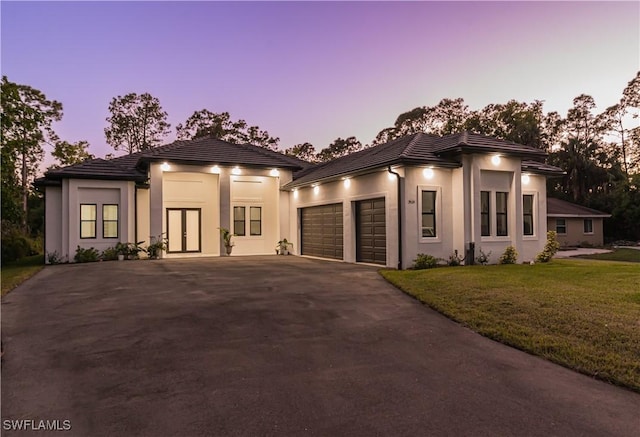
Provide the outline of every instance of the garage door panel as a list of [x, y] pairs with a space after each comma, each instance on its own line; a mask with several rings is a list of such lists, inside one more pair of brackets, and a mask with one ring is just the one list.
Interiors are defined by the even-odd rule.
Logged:
[[335, 259], [343, 259], [343, 211], [342, 204], [332, 204], [313, 207], [301, 208], [301, 253], [304, 255], [323, 257]]
[[380, 264], [386, 264], [386, 218], [385, 199], [382, 198], [360, 201], [356, 203], [356, 259], [360, 262], [366, 262]]

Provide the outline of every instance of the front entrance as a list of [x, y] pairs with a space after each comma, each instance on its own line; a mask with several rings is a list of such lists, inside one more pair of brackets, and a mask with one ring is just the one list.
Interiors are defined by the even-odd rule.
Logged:
[[375, 199], [365, 200], [356, 202], [356, 261], [379, 264], [386, 264], [386, 234], [385, 201], [384, 197]]
[[201, 208], [167, 208], [167, 227], [168, 253], [194, 253], [201, 252]]

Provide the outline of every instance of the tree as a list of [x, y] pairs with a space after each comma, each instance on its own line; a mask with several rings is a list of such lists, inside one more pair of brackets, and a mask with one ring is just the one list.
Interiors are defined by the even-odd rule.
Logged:
[[147, 93], [142, 94], [130, 93], [123, 96], [114, 97], [109, 105], [110, 116], [105, 120], [110, 124], [105, 130], [106, 141], [116, 150], [126, 150], [130, 154], [152, 148], [160, 144], [169, 131], [170, 124], [166, 122], [168, 114], [162, 108], [158, 99]]
[[285, 150], [284, 152], [286, 155], [293, 156], [308, 162], [317, 162], [316, 150], [312, 144], [305, 142], [306, 143], [298, 144]]
[[70, 143], [66, 141], [57, 141], [53, 151], [51, 154], [59, 163], [53, 167], [65, 166], [77, 164], [89, 159], [94, 159], [94, 156], [88, 152], [89, 143], [86, 141], [80, 141], [76, 143]]
[[[5, 218], [5, 206], [9, 214], [14, 214], [16, 205], [11, 205], [19, 194], [22, 205], [19, 219], [23, 232], [27, 233], [27, 216], [30, 185], [44, 156], [43, 143], [56, 141], [56, 136], [52, 128], [52, 123], [61, 119], [62, 115], [62, 105], [54, 100], [48, 100], [42, 92], [29, 86], [18, 84], [8, 81], [7, 77], [3, 76], [1, 86], [2, 118], [1, 136], [2, 158], [2, 180], [3, 218]], [[19, 193], [15, 189], [16, 181], [20, 185]]]
[[317, 159], [321, 162], [326, 162], [352, 153], [363, 149], [362, 144], [353, 136], [344, 139], [338, 138], [327, 147], [321, 150], [317, 154]]
[[278, 145], [279, 137], [271, 137], [266, 130], [262, 130], [257, 126], [248, 126], [245, 120], [232, 121], [229, 112], [215, 113], [206, 109], [202, 109], [193, 113], [184, 123], [176, 125], [177, 138], [180, 140], [188, 140], [208, 136], [232, 143], [241, 144], [248, 143], [272, 150], [276, 150]]

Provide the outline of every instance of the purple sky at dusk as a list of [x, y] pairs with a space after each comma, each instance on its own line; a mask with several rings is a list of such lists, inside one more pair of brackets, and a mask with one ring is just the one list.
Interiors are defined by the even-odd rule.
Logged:
[[[159, 98], [173, 128], [196, 110], [226, 111], [281, 138], [280, 149], [307, 141], [322, 149], [338, 137], [354, 136], [368, 144], [382, 128], [391, 126], [400, 113], [421, 105], [435, 105], [443, 98], [462, 97], [472, 110], [513, 99], [522, 101], [545, 100], [545, 111], [557, 110], [564, 116], [577, 94], [592, 94], [600, 110], [617, 102], [624, 88], [640, 68], [640, 2], [531, 2], [310, 3], [302, 2], [221, 3], [217, 2], [1, 2], [1, 70], [11, 81], [33, 86], [64, 105], [64, 118], [55, 126], [60, 137], [69, 141], [89, 140], [91, 152], [100, 157], [112, 151], [103, 138], [110, 99], [119, 94], [148, 92]], [[167, 140], [175, 139], [175, 130]]]

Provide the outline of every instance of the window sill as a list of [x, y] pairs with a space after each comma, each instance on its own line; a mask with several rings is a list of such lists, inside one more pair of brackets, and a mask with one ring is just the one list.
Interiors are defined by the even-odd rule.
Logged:
[[512, 237], [508, 236], [483, 236], [485, 237], [481, 237], [481, 241], [484, 242], [510, 242]]
[[419, 243], [441, 243], [442, 241], [442, 239], [438, 237], [420, 237], [419, 239]]
[[523, 241], [537, 241], [539, 239], [538, 236], [534, 235], [525, 235], [527, 236], [523, 236]]

